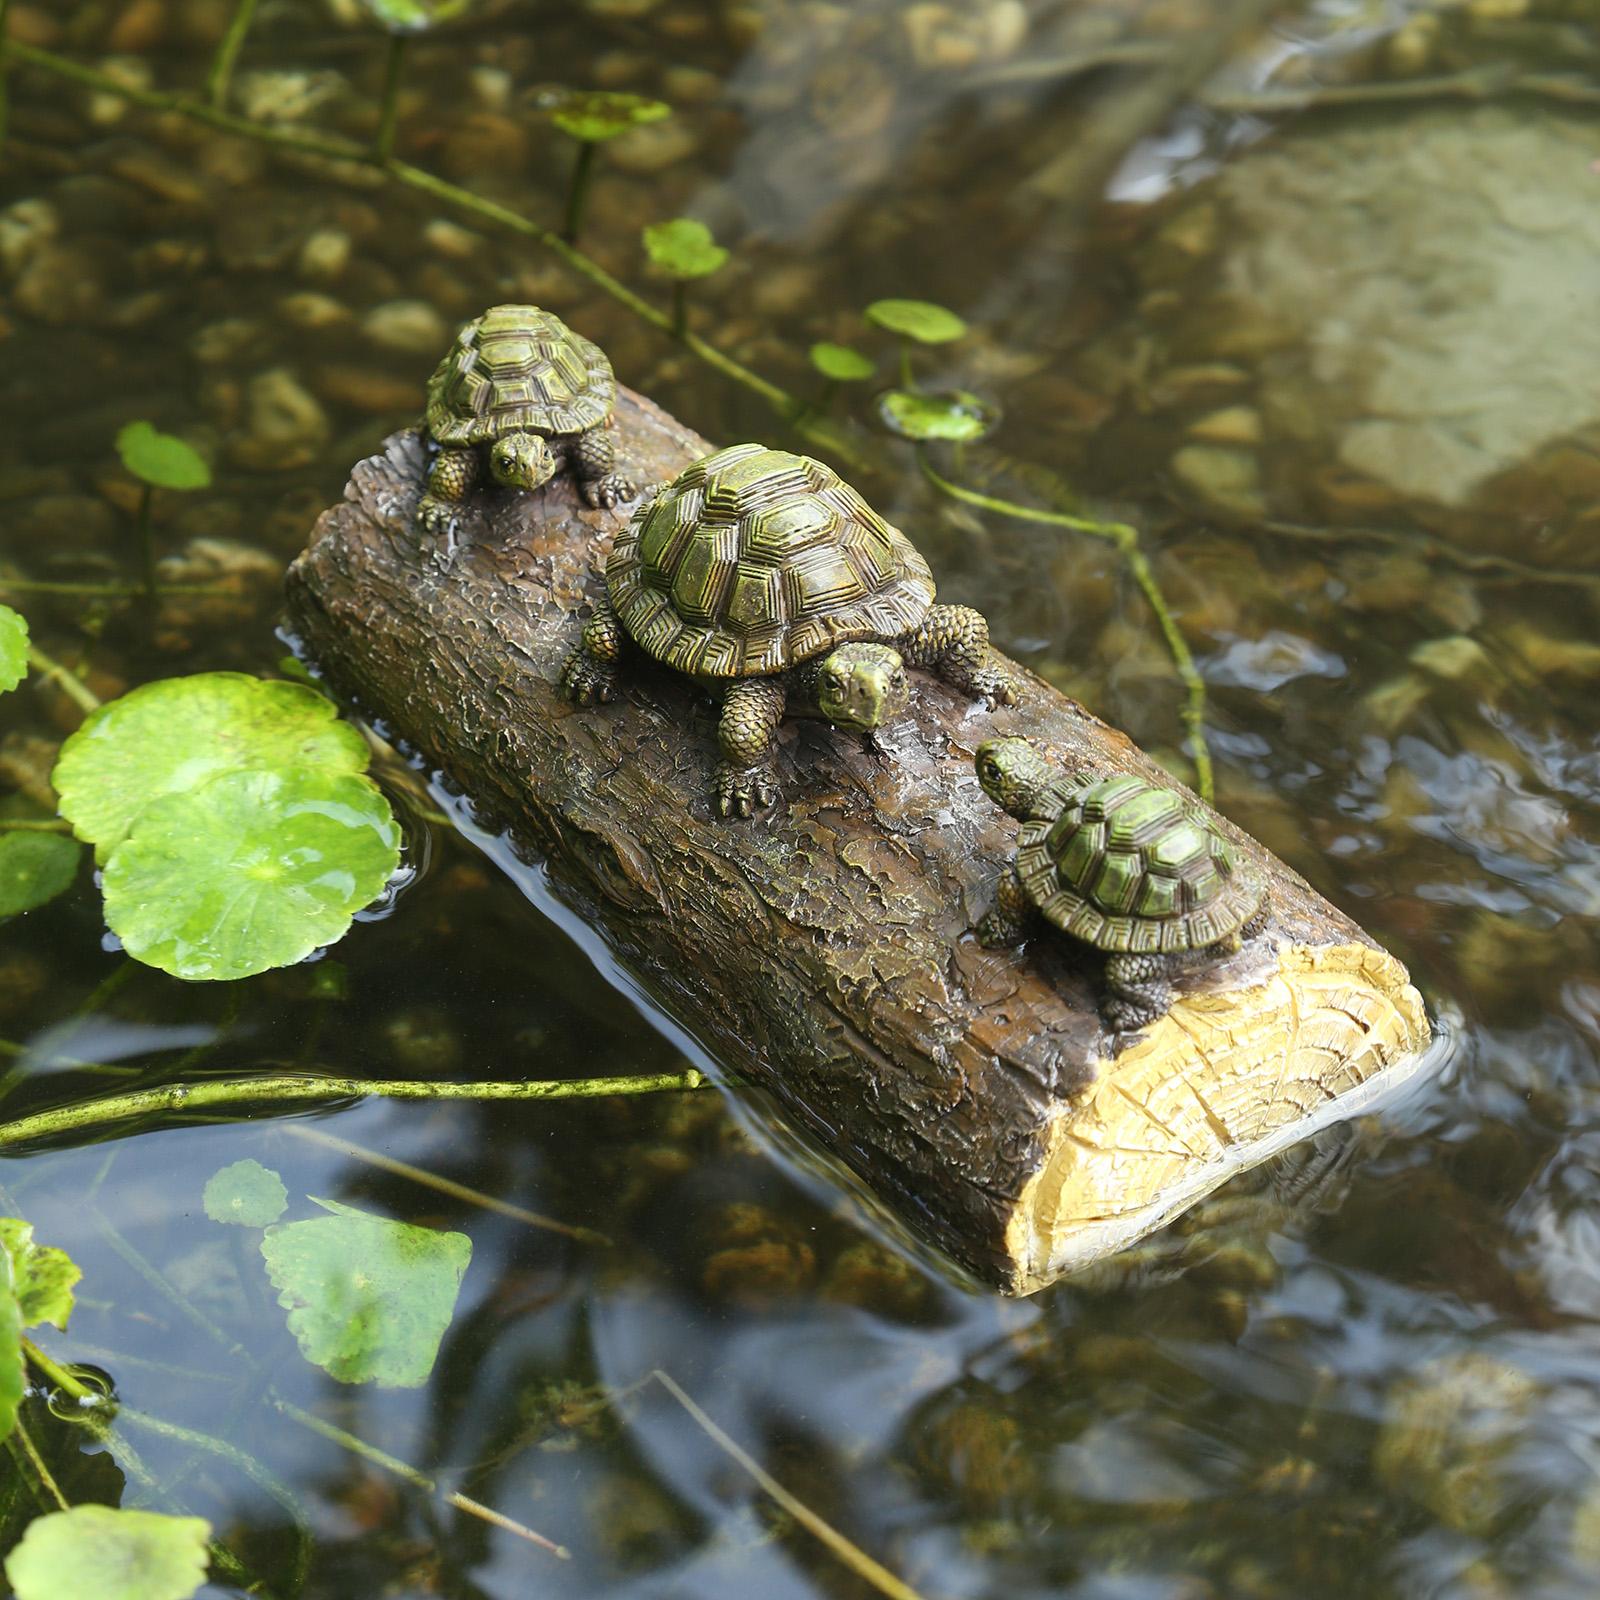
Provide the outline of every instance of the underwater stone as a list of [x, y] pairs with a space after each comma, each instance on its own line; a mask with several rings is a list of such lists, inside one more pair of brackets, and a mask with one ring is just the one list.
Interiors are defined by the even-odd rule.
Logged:
[[1252, 517], [1261, 515], [1265, 508], [1260, 486], [1260, 467], [1256, 456], [1250, 451], [1211, 445], [1192, 445], [1180, 449], [1172, 458], [1170, 465], [1175, 477], [1209, 508], [1236, 515]]
[[264, 471], [291, 471], [312, 463], [327, 443], [331, 432], [328, 417], [318, 401], [287, 368], [277, 368], [251, 378], [245, 393], [245, 435], [229, 442], [228, 455], [239, 466]]
[[450, 330], [434, 307], [423, 300], [400, 300], [373, 307], [362, 319], [362, 329], [368, 339], [384, 348], [404, 354], [434, 354], [447, 343]]

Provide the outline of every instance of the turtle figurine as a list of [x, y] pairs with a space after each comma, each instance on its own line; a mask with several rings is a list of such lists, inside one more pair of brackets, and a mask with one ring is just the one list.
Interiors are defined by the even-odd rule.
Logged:
[[633, 496], [633, 485], [616, 469], [615, 448], [607, 428], [615, 397], [615, 379], [608, 359], [597, 345], [574, 332], [556, 315], [532, 305], [508, 304], [494, 307], [465, 324], [428, 382], [425, 433], [439, 446], [417, 514], [423, 527], [436, 535], [452, 532], [464, 501], [483, 475], [506, 487], [532, 490], [548, 482], [565, 460], [589, 506], [609, 508]]
[[994, 906], [977, 925], [978, 940], [989, 947], [1020, 943], [1037, 912], [1050, 923], [1107, 954], [1105, 1014], [1116, 1029], [1141, 1028], [1163, 1015], [1172, 1001], [1171, 976], [1234, 952], [1265, 925], [1265, 885], [1237, 856], [1232, 846], [1181, 793], [1131, 774], [1073, 780], [1049, 762], [1027, 739], [1013, 737], [985, 741], [974, 756], [978, 780], [989, 797], [1021, 822], [1015, 860], [1000, 881]]
[[818, 715], [842, 728], [868, 732], [903, 711], [910, 701], [906, 667], [924, 668], [988, 703], [1013, 701], [1016, 685], [989, 647], [986, 619], [969, 607], [934, 604], [935, 587], [928, 565], [916, 548], [827, 466], [808, 457], [745, 443], [698, 460], [638, 509], [616, 540], [605, 567], [606, 591], [562, 670], [563, 689], [579, 705], [612, 697], [625, 643], [721, 692], [714, 799], [720, 814], [748, 816], [778, 799], [772, 740], [784, 715]]

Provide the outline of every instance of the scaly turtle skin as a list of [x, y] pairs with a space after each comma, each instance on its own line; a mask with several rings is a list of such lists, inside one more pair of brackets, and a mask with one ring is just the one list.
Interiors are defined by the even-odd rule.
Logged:
[[995, 905], [978, 926], [979, 941], [990, 946], [1020, 943], [1034, 914], [1107, 954], [1108, 1019], [1118, 1028], [1142, 1027], [1164, 1013], [1172, 1000], [1169, 978], [1175, 971], [1231, 953], [1264, 924], [1265, 890], [1259, 879], [1239, 862], [1231, 845], [1178, 792], [1127, 773], [1100, 780], [1069, 780], [1024, 739], [987, 740], [975, 754], [975, 768], [984, 791], [1021, 823], [1016, 860], [999, 884]]
[[612, 697], [625, 638], [649, 656], [706, 683], [722, 696], [715, 798], [721, 814], [748, 815], [778, 799], [771, 741], [784, 714], [819, 715], [847, 729], [869, 731], [904, 710], [910, 698], [905, 666], [923, 667], [990, 703], [1015, 699], [1015, 686], [989, 650], [987, 622], [971, 608], [934, 604], [935, 584], [921, 554], [828, 467], [809, 458], [745, 443], [694, 463], [638, 510], [616, 541], [606, 567], [607, 592], [563, 668], [563, 688], [579, 705]]
[[465, 325], [428, 383], [425, 429], [439, 447], [417, 515], [430, 533], [446, 534], [454, 530], [461, 506], [485, 469], [492, 480], [509, 488], [536, 489], [549, 480], [565, 458], [589, 506], [610, 507], [634, 494], [633, 485], [616, 469], [614, 446], [606, 427], [615, 399], [615, 380], [607, 358], [597, 345], [570, 330], [558, 317], [533, 305], [498, 305]]

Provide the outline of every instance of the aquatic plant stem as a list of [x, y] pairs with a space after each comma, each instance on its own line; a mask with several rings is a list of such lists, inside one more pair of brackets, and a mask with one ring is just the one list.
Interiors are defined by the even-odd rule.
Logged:
[[82, 682], [78, 676], [31, 643], [27, 648], [27, 658], [30, 665], [43, 681], [53, 681], [86, 715], [100, 708], [101, 702]]
[[7, 83], [10, 49], [7, 38], [7, 25], [10, 0], [0, 0], [0, 150], [3, 150], [7, 127], [9, 101]]
[[228, 97], [234, 65], [253, 21], [258, 0], [238, 0], [232, 17], [214, 58], [206, 79], [206, 92], [211, 105], [219, 109], [224, 108]]
[[[130, 598], [143, 595], [146, 591], [142, 585], [40, 580], [0, 576], [0, 589], [26, 593], [72, 595], [93, 598]], [[235, 591], [219, 585], [165, 585], [158, 588], [158, 595], [207, 595], [211, 596], [234, 595]]]
[[302, 1104], [374, 1097], [407, 1100], [474, 1100], [497, 1101], [548, 1100], [693, 1090], [706, 1086], [710, 1081], [695, 1068], [676, 1073], [547, 1081], [461, 1083], [279, 1075], [170, 1085], [61, 1106], [0, 1124], [0, 1151], [57, 1134], [112, 1127], [125, 1121], [163, 1114], [259, 1103]]
[[672, 320], [674, 334], [681, 339], [687, 332], [687, 300], [686, 281], [680, 278], [674, 281], [672, 292]]
[[70, 1510], [70, 1504], [56, 1482], [32, 1440], [19, 1414], [15, 1421], [12, 1437], [36, 1474], [40, 1482], [54, 1500], [61, 1511]]
[[399, 94], [410, 40], [408, 35], [401, 33], [390, 33], [385, 60], [385, 73], [379, 122], [374, 148], [378, 163], [388, 163], [392, 157], [396, 138]]
[[0, 831], [58, 833], [70, 833], [72, 825], [60, 819], [0, 819]]
[[597, 148], [596, 142], [585, 140], [579, 142], [567, 192], [561, 237], [568, 245], [575, 245], [580, 229]]
[[1204, 729], [1206, 705], [1205, 686], [1189, 648], [1143, 552], [1138, 531], [1129, 524], [1098, 521], [1061, 512], [1026, 506], [990, 496], [946, 480], [933, 467], [924, 448], [915, 452], [924, 477], [937, 492], [959, 502], [1002, 515], [1081, 533], [1115, 544], [1154, 614], [1187, 696], [1181, 713], [1189, 735], [1198, 793], [1209, 803], [1214, 800], [1214, 771]]
[[153, 490], [148, 483], [142, 486], [139, 503], [136, 511], [135, 532], [140, 560], [142, 592], [147, 601], [154, 603], [157, 596], [155, 563], [150, 529], [151, 509]]

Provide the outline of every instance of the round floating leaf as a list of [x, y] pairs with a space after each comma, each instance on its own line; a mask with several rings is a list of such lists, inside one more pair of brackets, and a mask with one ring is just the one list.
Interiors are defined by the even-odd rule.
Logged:
[[426, 1382], [453, 1314], [462, 1278], [471, 1259], [471, 1241], [466, 1235], [407, 1225], [330, 1202], [317, 1201], [334, 1215], [269, 1227], [260, 1243], [267, 1271], [304, 1357], [343, 1383], [376, 1383], [385, 1387], [417, 1387]]
[[0, 692], [6, 692], [17, 687], [26, 674], [29, 632], [25, 619], [10, 607], [0, 604]]
[[710, 230], [704, 223], [688, 218], [679, 218], [646, 226], [641, 235], [651, 262], [677, 279], [695, 279], [709, 275], [725, 264], [729, 255], [727, 249], [715, 243]]
[[123, 427], [116, 437], [116, 447], [124, 465], [134, 476], [153, 487], [180, 490], [204, 488], [211, 483], [211, 471], [205, 460], [181, 438], [160, 432], [149, 421], [136, 421]]
[[384, 795], [366, 777], [304, 768], [226, 773], [195, 789], [157, 799], [141, 811], [127, 837], [112, 851], [102, 875], [106, 920], [131, 957], [187, 980], [232, 980], [294, 963], [345, 934], [355, 913], [377, 898], [399, 861], [399, 830]]
[[851, 382], [864, 380], [874, 373], [876, 364], [851, 347], [829, 342], [817, 342], [809, 347], [810, 364], [825, 377], [835, 382]]
[[874, 302], [866, 308], [865, 315], [868, 320], [887, 330], [926, 344], [943, 343], [958, 339], [966, 333], [967, 325], [959, 316], [944, 307], [925, 301], [891, 298]]
[[21, 1342], [24, 1327], [22, 1312], [15, 1292], [13, 1268], [9, 1256], [0, 1250], [0, 1442], [9, 1437], [16, 1424], [18, 1410], [25, 1390], [25, 1376]]
[[65, 891], [72, 883], [76, 875], [81, 848], [76, 842], [60, 834], [19, 831], [0, 831], [0, 921], [43, 905]]
[[17, 1600], [63, 1600], [67, 1597], [92, 1597], [96, 1600], [189, 1600], [205, 1582], [210, 1525], [206, 1520], [86, 1504], [36, 1517], [4, 1563]]
[[880, 419], [889, 430], [901, 437], [917, 441], [939, 440], [968, 442], [983, 438], [999, 424], [999, 411], [980, 397], [966, 391], [956, 390], [928, 393], [918, 391], [888, 390], [878, 397], [877, 405]]
[[662, 102], [633, 94], [602, 91], [578, 91], [561, 89], [544, 92], [539, 101], [557, 128], [583, 143], [599, 143], [616, 137], [635, 127], [663, 120], [671, 115], [671, 107]]
[[0, 1218], [0, 1253], [6, 1257], [12, 1273], [12, 1289], [21, 1309], [24, 1327], [47, 1322], [65, 1332], [74, 1304], [73, 1288], [82, 1277], [81, 1269], [63, 1249], [33, 1244], [33, 1226], [19, 1218]]
[[471, 0], [362, 0], [363, 7], [383, 26], [394, 32], [418, 32], [461, 13]]
[[303, 685], [258, 679], [241, 673], [217, 672], [164, 680], [142, 686], [96, 710], [64, 744], [50, 781], [60, 797], [60, 808], [79, 838], [95, 844], [102, 863], [146, 804], [163, 795], [192, 789], [223, 772], [298, 766], [355, 774], [366, 770], [368, 746], [356, 728], [336, 721], [336, 709], [326, 697]]
[[278, 1173], [253, 1159], [247, 1158], [223, 1167], [213, 1174], [203, 1190], [203, 1203], [207, 1216], [215, 1222], [262, 1229], [277, 1220], [287, 1206], [287, 1193]]

